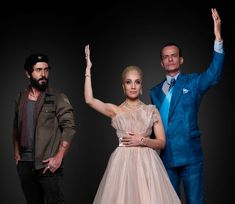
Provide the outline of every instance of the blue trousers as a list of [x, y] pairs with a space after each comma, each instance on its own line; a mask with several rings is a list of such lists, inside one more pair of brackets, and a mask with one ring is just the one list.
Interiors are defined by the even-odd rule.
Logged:
[[198, 162], [200, 163], [196, 163], [188, 165], [170, 168], [167, 168], [168, 175], [174, 188], [180, 198], [180, 184], [182, 180], [185, 194], [185, 199], [187, 204], [204, 204], [204, 188], [203, 167], [203, 162]]
[[19, 161], [17, 165], [17, 169], [21, 184], [22, 189], [27, 202], [27, 204], [65, 204], [63, 189], [63, 170], [64, 169], [60, 168], [55, 172], [53, 173], [48, 171], [44, 174], [42, 173], [44, 169], [36, 170], [34, 168], [34, 164], [33, 162], [25, 161]]

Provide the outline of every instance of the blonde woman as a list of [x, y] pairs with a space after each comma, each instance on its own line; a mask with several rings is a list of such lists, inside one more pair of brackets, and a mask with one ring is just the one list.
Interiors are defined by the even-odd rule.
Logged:
[[[160, 114], [154, 105], [147, 105], [142, 102], [139, 97], [142, 91], [142, 86], [143, 74], [140, 68], [136, 66], [127, 66], [122, 73], [122, 86], [126, 98], [120, 105], [116, 105], [109, 103], [105, 103], [93, 96], [91, 76], [91, 70], [92, 64], [90, 58], [90, 52], [89, 45], [85, 46], [86, 64], [84, 94], [86, 103], [92, 108], [111, 119], [113, 128], [115, 128], [119, 142], [119, 146], [115, 149], [110, 158], [105, 172], [100, 184], [93, 203], [98, 204], [178, 204], [180, 201], [170, 182], [165, 169], [155, 149], [163, 149], [166, 143], [164, 130]], [[153, 129], [156, 138], [149, 139]]]

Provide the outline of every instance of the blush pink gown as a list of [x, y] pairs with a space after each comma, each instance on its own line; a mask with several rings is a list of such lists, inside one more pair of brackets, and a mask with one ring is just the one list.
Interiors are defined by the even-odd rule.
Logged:
[[[120, 141], [118, 146], [114, 151], [111, 156], [95, 197], [93, 204], [179, 204], [180, 201], [168, 177], [167, 173], [157, 152], [153, 149], [146, 147], [123, 147]], [[152, 105], [142, 105], [137, 109], [119, 113], [112, 119], [112, 125], [116, 130], [117, 136], [119, 139], [126, 135], [128, 132], [141, 134], [147, 137], [151, 136], [153, 124], [159, 120], [160, 116], [158, 110]]]

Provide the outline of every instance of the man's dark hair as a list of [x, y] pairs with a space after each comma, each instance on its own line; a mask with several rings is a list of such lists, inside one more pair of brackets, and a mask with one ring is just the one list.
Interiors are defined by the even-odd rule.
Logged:
[[161, 48], [160, 53], [160, 58], [162, 61], [162, 51], [165, 47], [170, 46], [176, 46], [178, 48], [179, 52], [179, 57], [180, 57], [184, 56], [182, 54], [182, 50], [181, 49], [176, 43], [172, 42], [169, 42], [167, 43]]

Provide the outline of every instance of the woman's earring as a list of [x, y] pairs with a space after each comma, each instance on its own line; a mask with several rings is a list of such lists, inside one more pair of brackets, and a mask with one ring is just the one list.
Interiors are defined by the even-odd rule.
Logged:
[[140, 91], [140, 95], [144, 94], [143, 93], [141, 88]]

